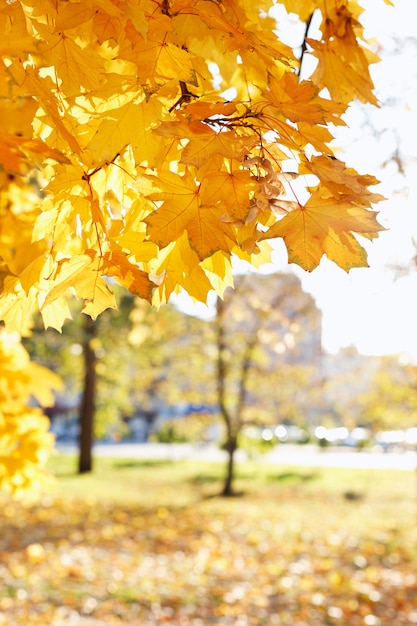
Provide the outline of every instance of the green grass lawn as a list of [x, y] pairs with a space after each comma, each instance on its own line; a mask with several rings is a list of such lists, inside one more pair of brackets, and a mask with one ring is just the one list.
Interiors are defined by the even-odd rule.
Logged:
[[226, 499], [219, 497], [224, 470], [223, 464], [191, 461], [148, 461], [96, 458], [93, 474], [77, 476], [74, 456], [55, 455], [48, 466], [56, 478], [55, 486], [36, 503], [20, 504], [5, 499], [0, 510], [0, 626], [146, 626], [169, 624], [180, 626], [409, 626], [417, 623], [416, 478], [413, 472], [289, 467], [250, 462], [237, 464], [236, 489], [243, 495]]
[[[412, 529], [417, 518], [417, 477], [415, 473], [406, 471], [376, 470], [282, 466], [250, 461], [237, 464], [235, 491], [242, 494], [232, 506], [278, 506], [291, 509], [293, 517], [305, 518], [304, 508], [327, 510], [330, 516], [340, 517], [341, 522], [351, 518], [353, 523], [372, 525], [372, 518], [379, 525], [400, 525]], [[221, 491], [225, 469], [224, 464], [182, 460], [178, 461], [95, 458], [93, 472], [89, 474], [78, 475], [76, 469], [76, 457], [62, 454], [53, 456], [48, 467], [56, 479], [52, 493], [63, 497], [94, 498], [106, 502], [137, 504], [150, 508], [159, 506], [180, 507], [193, 505], [222, 507], [227, 506], [227, 500], [217, 497]]]

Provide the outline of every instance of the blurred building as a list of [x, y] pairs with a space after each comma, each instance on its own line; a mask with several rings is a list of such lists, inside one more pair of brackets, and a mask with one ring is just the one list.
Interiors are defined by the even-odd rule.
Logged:
[[[246, 327], [250, 335], [250, 327], [257, 327], [258, 331], [265, 339], [263, 343], [270, 354], [276, 353], [274, 359], [276, 364], [282, 363], [306, 365], [319, 368], [322, 355], [322, 314], [313, 297], [302, 289], [301, 282], [294, 273], [276, 273], [272, 274], [240, 275], [235, 278], [235, 289], [225, 296], [225, 300], [231, 300], [230, 310], [236, 309], [241, 312], [231, 318], [230, 326], [231, 331]], [[248, 314], [251, 308], [253, 314]]]

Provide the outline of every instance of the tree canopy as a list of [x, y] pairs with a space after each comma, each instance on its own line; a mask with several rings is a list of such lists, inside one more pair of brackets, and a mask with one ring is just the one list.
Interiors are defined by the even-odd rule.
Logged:
[[226, 291], [224, 299], [217, 300], [217, 315], [215, 320], [217, 357], [216, 379], [219, 413], [225, 427], [225, 448], [228, 453], [228, 469], [222, 495], [233, 495], [234, 457], [244, 427], [248, 425], [276, 425], [283, 421], [292, 422], [298, 414], [306, 412], [308, 401], [305, 392], [307, 382], [314, 387], [318, 362], [321, 352], [321, 315], [310, 295], [302, 291], [299, 279], [292, 274], [282, 274], [260, 275], [256, 283], [250, 273], [236, 278], [236, 289]]
[[[372, 240], [381, 229], [372, 206], [382, 198], [370, 189], [378, 182], [373, 176], [359, 173], [334, 156], [331, 127], [344, 124], [343, 115], [352, 99], [377, 104], [368, 66], [378, 58], [365, 39], [360, 20], [362, 9], [355, 0], [283, 0], [279, 3], [305, 23], [305, 37], [294, 50], [277, 36], [272, 0], [123, 0], [7, 0], [1, 8], [0, 181], [2, 192], [0, 200], [0, 316], [9, 330], [25, 331], [30, 314], [39, 308], [45, 326], [59, 329], [70, 314], [66, 299], [71, 293], [84, 302], [84, 312], [95, 318], [102, 310], [116, 305], [110, 286], [113, 280], [155, 305], [167, 301], [171, 293], [183, 289], [202, 302], [213, 288], [220, 294], [231, 281], [231, 260], [234, 255], [256, 265], [268, 260], [271, 240], [283, 239], [290, 262], [311, 271], [325, 255], [345, 270], [367, 265], [366, 253], [357, 236]], [[316, 60], [315, 68], [307, 79], [300, 79], [300, 68], [308, 55]], [[318, 26], [317, 37], [309, 31], [313, 15]]]
[[[167, 0], [5, 0], [0, 9], [1, 42], [0, 47], [0, 319], [7, 333], [1, 332], [0, 342], [7, 346], [13, 333], [28, 334], [33, 313], [39, 310], [45, 327], [59, 330], [71, 315], [68, 299], [74, 295], [93, 320], [105, 309], [117, 307], [112, 285], [116, 283], [157, 307], [182, 289], [203, 303], [212, 289], [221, 296], [232, 282], [232, 259], [237, 257], [257, 266], [269, 261], [275, 240], [284, 241], [289, 261], [311, 272], [324, 255], [345, 270], [368, 265], [361, 239], [373, 240], [382, 229], [373, 205], [383, 198], [372, 189], [379, 182], [371, 175], [357, 172], [334, 153], [333, 127], [345, 124], [344, 114], [352, 100], [378, 105], [369, 68], [379, 58], [366, 38], [360, 20], [363, 9], [353, 0]], [[9, 404], [14, 398], [14, 381], [6, 372], [13, 355], [5, 350], [1, 355], [0, 387], [5, 390], [0, 400], [0, 447], [7, 450], [14, 419], [10, 418]], [[304, 26], [304, 35], [295, 47], [283, 41], [276, 18], [277, 6], [296, 16]], [[8, 477], [25, 465], [26, 457], [17, 462], [10, 456], [0, 461]], [[20, 409], [13, 408], [13, 415], [24, 415], [28, 397], [23, 394]], [[45, 429], [39, 413], [39, 442]], [[307, 57], [313, 61], [314, 69], [305, 71]], [[13, 431], [17, 450], [20, 435]], [[22, 418], [20, 428], [33, 421]]]

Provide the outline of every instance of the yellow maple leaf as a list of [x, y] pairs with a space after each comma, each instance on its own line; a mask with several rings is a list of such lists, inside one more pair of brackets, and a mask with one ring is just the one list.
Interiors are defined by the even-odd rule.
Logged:
[[[281, 71], [280, 75], [271, 76], [268, 87], [263, 93], [277, 110], [284, 120], [288, 119], [293, 122], [297, 122], [301, 121], [305, 124], [315, 125], [329, 123], [341, 124], [340, 117], [346, 108], [343, 104], [322, 98], [318, 95], [317, 88], [312, 82], [308, 81], [299, 82], [298, 78], [295, 74], [287, 72], [283, 73]], [[262, 100], [261, 104], [256, 106], [262, 106]]]
[[342, 268], [347, 271], [354, 267], [362, 267], [367, 266], [367, 254], [363, 247], [359, 244], [354, 235], [359, 234], [370, 239], [376, 237], [380, 231], [385, 229], [376, 221], [377, 214], [356, 206], [347, 198], [322, 197], [320, 190], [316, 190], [304, 206], [300, 205], [262, 234], [260, 240], [266, 240], [276, 237], [282, 237], [288, 250], [289, 261], [297, 264], [306, 270], [311, 271], [319, 264], [321, 257], [325, 254]]
[[45, 298], [44, 305], [48, 305], [65, 295], [68, 290], [72, 290], [78, 298], [83, 299], [85, 303], [83, 311], [87, 313], [95, 320], [97, 315], [107, 308], [117, 308], [114, 295], [101, 277], [103, 272], [103, 262], [101, 258], [97, 256], [95, 252], [91, 251], [87, 254], [81, 255], [76, 255], [71, 258], [59, 261], [56, 273], [54, 276], [54, 287], [52, 287]]
[[36, 43], [34, 39], [28, 31], [27, 22], [21, 2], [7, 2], [1, 7], [0, 14], [0, 27], [2, 34], [0, 41], [0, 50], [1, 56], [21, 55], [25, 52], [34, 52], [36, 49]]
[[76, 122], [72, 120], [70, 116], [63, 117], [61, 111], [61, 105], [58, 98], [55, 93], [55, 85], [50, 77], [40, 77], [33, 66], [29, 66], [24, 69], [24, 81], [22, 87], [22, 91], [25, 95], [29, 94], [36, 98], [45, 116], [38, 112], [39, 120], [36, 120], [40, 127], [39, 132], [42, 132], [42, 125], [54, 128], [57, 134], [53, 147], [63, 151], [68, 148], [75, 154], [79, 154], [81, 150], [75, 130], [76, 126]]
[[229, 251], [233, 244], [233, 228], [223, 218], [225, 211], [221, 204], [207, 206], [202, 199], [200, 186], [188, 170], [181, 176], [171, 172], [165, 172], [160, 175], [155, 183], [160, 190], [149, 195], [149, 199], [162, 204], [144, 220], [148, 226], [148, 237], [159, 246], [164, 247], [172, 241], [176, 241], [187, 231], [191, 247], [195, 250], [201, 260], [221, 249]]
[[155, 289], [152, 302], [158, 306], [162, 303], [167, 302], [170, 296], [174, 292], [178, 292], [181, 287], [185, 289], [189, 295], [199, 301], [204, 302], [206, 301], [208, 293], [212, 288], [212, 284], [200, 264], [200, 260], [194, 250], [190, 247], [187, 235], [184, 233], [177, 242], [172, 243], [160, 252], [159, 258], [155, 260], [152, 264], [153, 273], [160, 278]]
[[149, 199], [158, 204], [154, 212], [146, 218], [145, 222], [148, 226], [148, 233], [150, 240], [163, 248], [170, 243], [179, 239], [187, 227], [188, 223], [196, 217], [200, 206], [199, 195], [199, 185], [189, 171], [185, 172], [183, 176], [168, 171], [161, 173], [154, 181], [154, 185], [157, 190], [148, 195]]
[[138, 164], [143, 163], [151, 167], [154, 165], [157, 154], [167, 142], [163, 137], [155, 136], [153, 129], [158, 126], [158, 120], [162, 114], [163, 104], [154, 97], [147, 101], [142, 90], [130, 95], [129, 101], [118, 106], [116, 110], [104, 111], [99, 122], [96, 127], [93, 135], [86, 144], [83, 151], [84, 159], [91, 167], [110, 161], [118, 154], [122, 152], [127, 145], [131, 146]]
[[311, 39], [307, 39], [308, 44], [312, 47], [314, 56], [318, 58], [319, 62], [310, 79], [321, 88], [327, 88], [334, 100], [345, 102], [350, 102], [356, 97], [363, 102], [369, 102], [377, 106], [377, 100], [373, 92], [374, 87], [369, 70], [370, 63], [378, 61], [379, 57], [362, 46], [359, 39], [363, 29], [347, 6], [343, 6], [331, 8], [327, 7], [323, 24], [323, 34], [320, 42]]
[[72, 315], [68, 303], [68, 297], [62, 296], [47, 304], [43, 303], [41, 306], [41, 315], [45, 329], [51, 328], [60, 332], [64, 324], [67, 319], [72, 319]]
[[137, 263], [147, 263], [152, 259], [156, 257], [158, 253], [158, 247], [153, 243], [148, 241], [144, 241], [146, 233], [128, 230], [125, 230], [122, 234], [118, 236], [116, 241], [124, 250], [128, 251], [130, 255], [132, 255]]
[[186, 228], [189, 239], [190, 245], [196, 252], [200, 260], [202, 260], [212, 255], [219, 250], [230, 252], [233, 247], [236, 243], [232, 226], [223, 222], [221, 213], [215, 211], [214, 207], [201, 206], [198, 211], [194, 219], [189, 222]]
[[[334, 40], [323, 42], [316, 42], [309, 39], [308, 42], [314, 50], [314, 54], [319, 60], [319, 64], [310, 79], [321, 88], [327, 88], [334, 100], [341, 102], [351, 102], [356, 96], [361, 102], [368, 103], [377, 104], [377, 100], [373, 92], [374, 88], [373, 82], [368, 71], [364, 72], [363, 69], [358, 69], [351, 65], [347, 61], [340, 53], [340, 43]], [[362, 67], [366, 66], [364, 61]]]
[[89, 45], [88, 32], [88, 25], [86, 35], [78, 29], [70, 35], [65, 31], [60, 31], [54, 35], [48, 27], [37, 23], [37, 29], [44, 38], [42, 42], [38, 44], [38, 48], [41, 53], [48, 55], [56, 73], [57, 78], [60, 82], [60, 90], [69, 98], [78, 96], [84, 93], [93, 92], [99, 88], [104, 79], [104, 60], [95, 46]]
[[4, 323], [6, 328], [12, 331], [16, 331], [22, 336], [29, 334], [31, 325], [31, 317], [36, 309], [37, 302], [33, 295], [33, 290], [28, 298], [20, 283], [20, 282], [15, 276], [6, 275], [2, 284], [2, 296], [0, 299], [0, 318]]
[[147, 82], [156, 83], [162, 83], [173, 78], [193, 85], [197, 85], [195, 72], [192, 57], [187, 51], [176, 45], [167, 41], [163, 38], [154, 39], [148, 38], [145, 40], [138, 40], [134, 48], [135, 57], [140, 59], [139, 70], [139, 79], [142, 85], [146, 85]]

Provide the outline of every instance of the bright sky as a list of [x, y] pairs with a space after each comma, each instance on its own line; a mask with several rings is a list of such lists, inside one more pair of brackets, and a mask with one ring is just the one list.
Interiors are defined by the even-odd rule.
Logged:
[[[380, 102], [385, 103], [378, 111], [371, 107], [352, 111], [348, 120], [350, 128], [341, 132], [337, 143], [345, 148], [343, 159], [361, 172], [376, 175], [383, 183], [376, 190], [389, 199], [379, 205], [380, 221], [388, 230], [370, 244], [366, 243], [370, 268], [354, 270], [347, 274], [329, 262], [323, 262], [319, 268], [310, 274], [295, 270], [302, 280], [303, 288], [314, 296], [323, 313], [323, 343], [326, 350], [334, 352], [342, 347], [354, 344], [363, 354], [401, 354], [417, 361], [417, 269], [399, 277], [391, 267], [409, 264], [413, 253], [412, 236], [417, 240], [417, 68], [415, 61], [417, 54], [417, 38], [415, 34], [415, 0], [394, 0], [395, 8], [389, 7], [381, 0], [362, 0], [362, 5], [367, 8], [363, 22], [367, 27], [367, 36], [376, 38], [386, 51], [380, 51], [384, 62], [373, 66], [372, 73]], [[404, 161], [405, 175], [399, 174], [396, 164], [390, 160], [397, 148]], [[284, 255], [277, 254], [280, 269]], [[387, 160], [387, 166], [380, 167]]]

